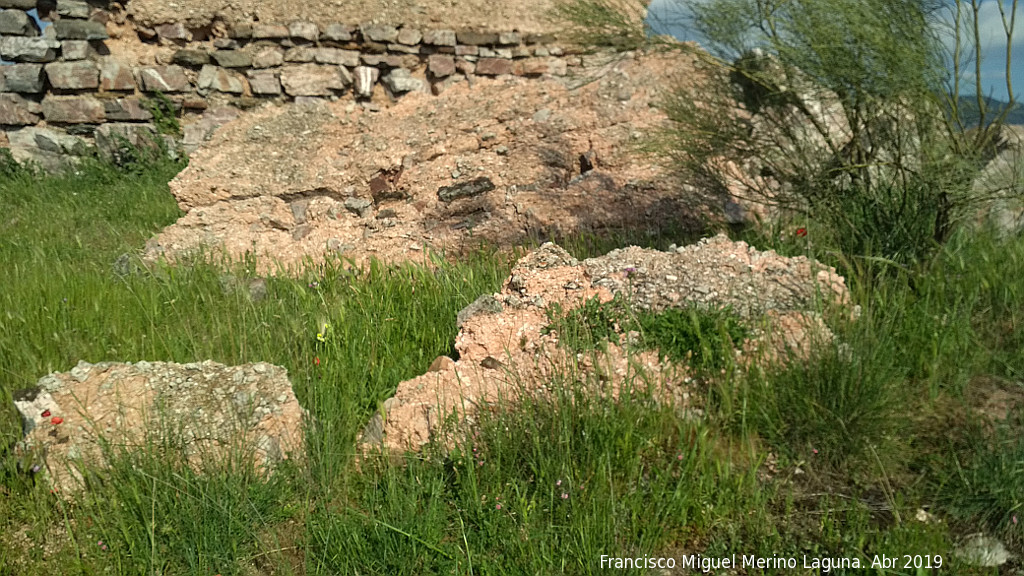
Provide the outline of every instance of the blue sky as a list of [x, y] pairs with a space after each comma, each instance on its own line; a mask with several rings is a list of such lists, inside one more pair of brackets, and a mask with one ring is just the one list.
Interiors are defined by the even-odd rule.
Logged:
[[[1001, 100], [1007, 100], [1006, 80], [1005, 39], [1002, 22], [1000, 18], [998, 2], [1002, 1], [1008, 16], [1011, 9], [1011, 0], [983, 0], [979, 20], [982, 39], [982, 82], [985, 93]], [[685, 19], [684, 12], [688, 0], [653, 0], [649, 9], [650, 21], [656, 32], [670, 34], [684, 40], [700, 40], [688, 32], [682, 23]], [[1015, 95], [1017, 102], [1024, 101], [1024, 5], [1018, 7], [1013, 42], [1013, 66], [1012, 77]], [[953, 15], [950, 11], [948, 21], [952, 29]], [[969, 88], [973, 90], [973, 76], [968, 81]], [[969, 68], [973, 72], [973, 62]], [[951, 8], [955, 5], [950, 1]]]

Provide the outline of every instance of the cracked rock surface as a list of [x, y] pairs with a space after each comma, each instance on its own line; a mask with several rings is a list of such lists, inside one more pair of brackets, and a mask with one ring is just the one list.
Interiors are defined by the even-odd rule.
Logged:
[[35, 387], [15, 394], [15, 404], [22, 416], [26, 436], [18, 450], [31, 451], [42, 459], [37, 463], [46, 470], [54, 487], [64, 493], [74, 493], [80, 486], [79, 462], [103, 465], [101, 438], [115, 449], [139, 450], [144, 446], [182, 445], [192, 465], [200, 465], [209, 458], [221, 458], [238, 449], [258, 467], [269, 467], [303, 448], [302, 422], [305, 412], [299, 405], [284, 368], [262, 362], [230, 367], [210, 361], [184, 364], [152, 362], [90, 364], [83, 361], [68, 372], [54, 373], [41, 378]]

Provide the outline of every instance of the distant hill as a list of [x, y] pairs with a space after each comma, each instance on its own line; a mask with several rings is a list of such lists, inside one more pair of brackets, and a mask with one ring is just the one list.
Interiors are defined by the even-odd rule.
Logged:
[[[976, 125], [978, 120], [978, 106], [976, 98], [972, 96], [960, 96], [959, 101], [960, 114], [966, 126]], [[989, 121], [1005, 109], [1008, 105], [1007, 103], [991, 98], [986, 97], [986, 121]], [[1005, 121], [1009, 124], [1024, 124], [1024, 105], [1018, 102], [1010, 109]]]

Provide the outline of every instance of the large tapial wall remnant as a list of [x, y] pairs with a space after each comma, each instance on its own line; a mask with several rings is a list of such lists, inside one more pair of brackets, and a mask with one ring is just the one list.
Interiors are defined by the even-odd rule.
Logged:
[[[161, 102], [185, 119], [184, 147], [193, 150], [219, 125], [244, 109], [271, 102], [350, 98], [357, 104], [373, 109], [414, 91], [439, 93], [452, 83], [466, 81], [475, 76], [565, 76], [582, 58], [535, 19], [524, 19], [524, 27], [500, 18], [490, 27], [475, 24], [487, 14], [457, 15], [452, 27], [427, 23], [438, 16], [413, 10], [409, 25], [380, 22], [328, 22], [322, 12], [317, 18], [276, 22], [256, 21], [260, 10], [208, 13], [173, 3], [159, 2], [152, 11], [141, 1], [137, 11], [116, 3], [76, 0], [0, 0], [0, 143], [19, 161], [33, 161], [48, 169], [58, 169], [97, 149], [102, 154], [112, 155], [124, 140], [137, 144], [156, 131], [153, 103]], [[366, 1], [353, 3], [357, 19], [368, 16]], [[178, 5], [183, 10], [178, 21], [165, 21]]]

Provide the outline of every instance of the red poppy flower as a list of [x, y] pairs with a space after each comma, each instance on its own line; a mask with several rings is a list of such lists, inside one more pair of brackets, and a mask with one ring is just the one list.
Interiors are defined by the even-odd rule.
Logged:
[[319, 357], [315, 357], [315, 365], [320, 365], [320, 361]]
[[53, 417], [51, 420], [51, 424], [56, 425], [63, 423], [63, 418], [59, 417]]
[[804, 237], [808, 234], [806, 228], [798, 228], [796, 231], [796, 235], [799, 237]]
[[51, 416], [51, 412], [48, 410], [44, 410], [41, 415], [44, 418], [50, 417]]

